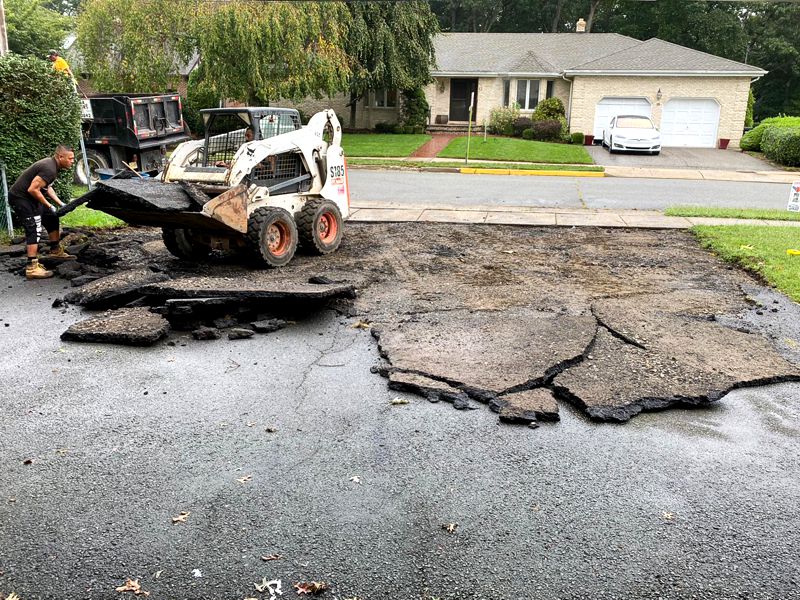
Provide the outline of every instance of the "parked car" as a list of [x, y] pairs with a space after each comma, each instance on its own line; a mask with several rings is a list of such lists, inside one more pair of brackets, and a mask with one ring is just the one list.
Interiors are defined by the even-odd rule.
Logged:
[[661, 137], [659, 131], [649, 117], [638, 115], [619, 115], [612, 118], [607, 129], [603, 130], [602, 145], [612, 153], [619, 151], [627, 151], [646, 152], [657, 156], [661, 149]]

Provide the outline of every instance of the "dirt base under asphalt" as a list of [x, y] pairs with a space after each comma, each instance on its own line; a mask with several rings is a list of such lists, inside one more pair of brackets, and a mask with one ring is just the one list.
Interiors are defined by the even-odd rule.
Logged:
[[[337, 307], [371, 327], [386, 363], [380, 370], [394, 388], [414, 391], [433, 401], [445, 400], [462, 409], [485, 403], [505, 421], [526, 423], [558, 418], [558, 400], [568, 401], [598, 420], [624, 421], [644, 410], [713, 402], [737, 387], [800, 379], [800, 370], [777, 351], [775, 342], [762, 332], [770, 328], [753, 325], [752, 311], [781, 318], [749, 297], [753, 279], [700, 249], [690, 233], [678, 231], [530, 228], [497, 225], [409, 224], [348, 224], [342, 248], [328, 257], [296, 257], [289, 266], [275, 270], [255, 270], [230, 259], [202, 265], [181, 262], [166, 253], [156, 229], [130, 229], [94, 237], [79, 258], [91, 273], [141, 269], [129, 277], [120, 277], [125, 303], [137, 295], [132, 282], [155, 283], [166, 273], [174, 281], [154, 287], [184, 290], [186, 298], [215, 298], [214, 279], [227, 282], [220, 296], [237, 280], [246, 281], [247, 290], [306, 289], [310, 279], [325, 287], [340, 283], [356, 286], [356, 297], [333, 300]], [[201, 314], [206, 321], [214, 317], [223, 329], [278, 314], [284, 305], [264, 303], [231, 311], [230, 298], [217, 304], [225, 309], [226, 317], [212, 311]], [[90, 285], [103, 292], [104, 309], [115, 295], [101, 281]], [[191, 317], [184, 312], [176, 327], [186, 330]], [[170, 320], [171, 312], [162, 306], [154, 308]], [[154, 303], [142, 294], [141, 304]]]

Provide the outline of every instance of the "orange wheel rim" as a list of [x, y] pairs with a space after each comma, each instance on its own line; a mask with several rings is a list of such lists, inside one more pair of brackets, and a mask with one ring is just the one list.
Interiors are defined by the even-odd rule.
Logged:
[[338, 233], [338, 223], [334, 214], [330, 212], [325, 212], [320, 217], [317, 229], [319, 238], [321, 242], [327, 244], [331, 243], [335, 240]]
[[288, 229], [284, 223], [276, 222], [270, 225], [267, 231], [267, 246], [271, 254], [275, 256], [280, 256], [286, 253], [289, 245], [289, 234]]

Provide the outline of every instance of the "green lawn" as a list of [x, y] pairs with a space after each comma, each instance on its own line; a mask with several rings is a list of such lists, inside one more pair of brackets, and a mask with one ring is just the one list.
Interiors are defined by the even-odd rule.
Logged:
[[574, 166], [568, 165], [525, 163], [520, 164], [506, 163], [484, 163], [471, 161], [466, 165], [463, 161], [417, 161], [382, 159], [356, 159], [348, 159], [348, 166], [365, 166], [421, 168], [436, 168], [440, 167], [453, 168], [466, 168], [506, 169], [529, 170], [558, 170], [603, 172], [605, 167], [593, 165], [582, 165]]
[[[479, 136], [471, 138], [470, 147], [470, 159], [474, 159], [564, 164], [564, 163], [587, 164], [593, 164], [593, 160], [583, 146], [576, 145], [540, 142], [514, 138], [506, 138], [492, 137], [485, 140]], [[465, 136], [453, 139], [448, 146], [438, 154], [440, 158], [465, 158], [467, 140]]]
[[90, 209], [84, 205], [77, 208], [61, 218], [61, 224], [66, 227], [114, 228], [126, 226], [126, 223], [101, 211]]
[[418, 148], [431, 139], [431, 135], [423, 134], [344, 134], [342, 144], [346, 157], [407, 157]]
[[727, 208], [695, 206], [680, 206], [669, 207], [663, 212], [668, 216], [699, 217], [731, 218], [742, 219], [776, 220], [795, 221], [800, 221], [800, 213], [792, 212], [787, 210], [767, 209], [749, 209]]
[[764, 280], [784, 293], [795, 301], [800, 303], [800, 256], [787, 255], [787, 250], [792, 249], [800, 250], [800, 228], [766, 226], [734, 225], [732, 226], [696, 226], [692, 230], [704, 247], [711, 250], [725, 260], [739, 265], [760, 275]]

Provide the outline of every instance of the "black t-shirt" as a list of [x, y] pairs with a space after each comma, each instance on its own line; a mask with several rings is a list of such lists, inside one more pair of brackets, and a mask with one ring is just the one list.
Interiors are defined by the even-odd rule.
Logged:
[[56, 180], [58, 169], [56, 161], [54, 157], [48, 157], [34, 163], [22, 173], [20, 175], [11, 187], [10, 192], [18, 196], [29, 196], [28, 190], [32, 182], [37, 175], [45, 181], [46, 185], [42, 191]]

